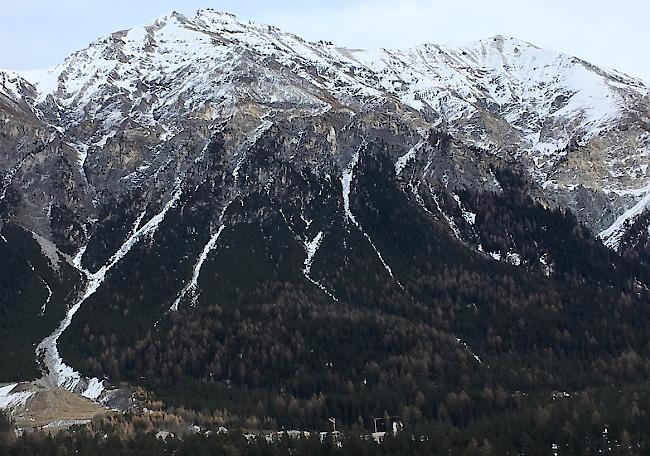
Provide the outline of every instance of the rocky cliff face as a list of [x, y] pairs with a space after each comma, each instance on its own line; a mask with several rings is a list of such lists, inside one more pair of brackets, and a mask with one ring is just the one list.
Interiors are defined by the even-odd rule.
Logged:
[[[492, 156], [522, 166], [547, 203], [570, 208], [586, 224], [616, 248], [622, 222], [642, 212], [627, 213], [648, 194], [647, 154], [650, 146], [649, 89], [642, 81], [597, 67], [573, 57], [544, 50], [518, 40], [499, 36], [461, 47], [426, 45], [404, 51], [343, 49], [328, 43], [310, 43], [273, 27], [251, 23], [211, 10], [200, 10], [193, 19], [176, 13], [156, 19], [150, 25], [112, 34], [75, 53], [53, 70], [20, 74], [5, 72], [2, 76], [4, 135], [3, 153], [4, 187], [26, 189], [17, 216], [40, 234], [49, 235], [50, 207], [59, 205], [72, 211], [79, 226], [88, 225], [107, 196], [157, 181], [157, 187], [170, 189], [174, 178], [186, 172], [215, 132], [229, 128], [229, 151], [234, 157], [265, 120], [320, 119], [334, 115], [343, 119], [320, 132], [322, 140], [332, 142], [332, 155], [344, 169], [352, 153], [339, 145], [337, 136], [349, 120], [367, 112], [382, 113], [386, 119], [373, 118], [402, 148], [395, 156], [416, 157], [415, 168], [426, 168], [428, 152], [416, 150], [431, 129], [445, 130], [463, 145], [482, 148], [486, 162]], [[78, 248], [83, 244], [83, 230], [69, 228], [63, 235]], [[26, 176], [41, 175], [39, 182], [20, 181]], [[400, 122], [410, 131], [392, 130]], [[446, 185], [468, 185], [451, 179]], [[164, 166], [171, 170], [166, 177], [160, 175]], [[305, 132], [290, 127], [297, 138]]]
[[[3, 174], [0, 207], [3, 220], [32, 232], [39, 245], [86, 278], [65, 305], [66, 317], [36, 349], [48, 381], [97, 399], [101, 393], [97, 379], [87, 379], [61, 360], [58, 340], [71, 325], [94, 318], [83, 310], [88, 303], [97, 313], [114, 311], [150, 326], [174, 312], [200, 303], [201, 290], [209, 288], [204, 270], [216, 281], [225, 273], [213, 259], [236, 246], [248, 262], [237, 266], [281, 275], [278, 269], [294, 271], [335, 302], [351, 298], [339, 275], [350, 265], [351, 249], [359, 245], [377, 277], [390, 282], [397, 293], [408, 292], [407, 259], [399, 247], [408, 235], [375, 239], [374, 234], [398, 218], [380, 220], [383, 212], [395, 214], [397, 202], [417, 212], [419, 222], [443, 227], [461, 245], [483, 257], [550, 275], [562, 268], [557, 248], [539, 242], [534, 250], [513, 234], [507, 244], [497, 242], [469, 195], [500, 195], [508, 184], [503, 169], [518, 175], [525, 194], [548, 208], [567, 209], [615, 250], [630, 227], [643, 234], [644, 213], [649, 203], [650, 89], [640, 80], [501, 35], [458, 48], [426, 44], [409, 50], [355, 50], [323, 42], [311, 43], [273, 27], [251, 23], [223, 13], [201, 9], [193, 19], [173, 12], [146, 26], [114, 33], [75, 53], [54, 69], [38, 72], [0, 72], [0, 168]], [[119, 290], [145, 266], [169, 279], [162, 283], [144, 279], [124, 292], [141, 300], [120, 309]], [[253, 225], [261, 227], [261, 237], [237, 238]], [[382, 186], [399, 189], [399, 196], [380, 192]], [[258, 249], [247, 252], [249, 242]]]

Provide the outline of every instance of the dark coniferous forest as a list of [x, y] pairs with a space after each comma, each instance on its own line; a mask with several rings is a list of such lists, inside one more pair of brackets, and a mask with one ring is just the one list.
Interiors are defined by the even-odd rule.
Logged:
[[206, 8], [189, 17], [176, 12], [155, 19], [149, 26], [114, 33], [75, 53], [52, 72], [0, 72], [0, 455], [460, 455], [650, 455], [650, 222], [648, 158], [650, 147], [650, 90], [644, 81], [512, 38], [496, 36], [462, 48], [429, 44], [403, 51], [346, 49], [324, 41], [316, 42]]
[[[113, 451], [123, 454], [154, 454], [162, 449], [179, 454], [287, 454], [289, 447], [301, 454], [524, 454], [548, 454], [554, 444], [567, 454], [587, 454], [610, 448], [613, 454], [641, 454], [648, 443], [650, 387], [648, 290], [639, 284], [648, 279], [648, 268], [633, 256], [645, 254], [633, 244], [622, 257], [603, 246], [570, 212], [544, 207], [524, 193], [525, 181], [506, 167], [493, 169], [503, 189], [501, 193], [446, 192], [442, 189], [424, 195], [418, 205], [395, 179], [391, 164], [379, 143], [373, 153], [362, 154], [351, 199], [352, 210], [394, 273], [393, 279], [361, 232], [343, 220], [335, 202], [325, 202], [314, 215], [334, 222], [314, 261], [313, 278], [327, 285], [327, 294], [302, 274], [303, 246], [294, 238], [298, 215], [291, 203], [250, 191], [235, 210], [257, 216], [241, 219], [220, 238], [227, 249], [217, 249], [203, 265], [198, 300], [160, 318], [170, 306], [169, 291], [191, 270], [185, 251], [219, 187], [216, 181], [182, 197], [192, 201], [193, 211], [174, 210], [165, 220], [155, 239], [124, 259], [124, 266], [106, 280], [121, 283], [91, 297], [62, 339], [63, 355], [86, 374], [144, 387], [152, 404], [186, 408], [216, 418], [230, 429], [280, 430], [285, 429], [328, 430], [332, 416], [346, 434], [344, 446], [315, 445], [312, 440], [246, 444], [238, 437], [193, 437], [165, 445], [143, 432], [128, 438], [101, 440], [100, 423], [94, 429], [45, 439], [22, 437], [11, 454], [24, 454], [25, 448], [77, 448], [90, 454]], [[359, 437], [374, 430], [374, 418], [402, 424], [405, 429], [379, 446]], [[289, 182], [306, 192], [315, 184], [286, 167]], [[124, 236], [109, 217], [104, 238], [93, 241], [110, 246], [111, 236]], [[493, 254], [505, 255], [517, 251], [520, 265], [494, 260]], [[456, 220], [460, 241], [444, 222], [443, 214]], [[460, 210], [475, 213], [474, 223], [465, 222]]]

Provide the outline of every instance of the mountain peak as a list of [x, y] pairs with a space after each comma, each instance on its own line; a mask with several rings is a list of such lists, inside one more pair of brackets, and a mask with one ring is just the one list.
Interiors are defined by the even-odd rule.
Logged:
[[262, 27], [261, 25], [255, 24], [251, 21], [244, 21], [238, 18], [236, 15], [229, 12], [216, 10], [211, 8], [198, 9], [193, 15], [188, 15], [175, 11], [163, 15], [156, 18], [144, 27], [164, 27], [172, 24], [176, 24], [196, 31], [211, 32], [222, 30], [224, 26], [235, 25], [242, 27], [247, 26], [253, 26]]
[[[211, 120], [232, 111], [238, 104], [251, 102], [269, 108], [321, 110], [340, 105], [352, 110], [363, 109], [369, 100], [396, 99], [408, 107], [432, 116], [447, 126], [468, 121], [488, 107], [493, 115], [514, 126], [519, 139], [517, 147], [550, 156], [573, 140], [585, 141], [610, 128], [623, 118], [630, 100], [647, 95], [648, 88], [559, 52], [548, 51], [513, 37], [497, 35], [463, 46], [445, 46], [429, 44], [406, 50], [358, 50], [307, 42], [301, 38], [273, 27], [241, 20], [232, 14], [208, 8], [198, 10], [192, 18], [174, 11], [158, 18], [148, 25], [114, 33], [73, 54], [53, 71], [22, 73], [38, 90], [37, 103], [44, 102], [49, 94], [55, 95], [56, 105], [68, 110], [72, 124], [83, 121], [90, 114], [100, 119], [118, 119], [116, 112], [129, 113], [134, 121], [147, 128], [156, 128], [167, 119], [172, 123], [178, 114], [171, 107], [188, 114], [208, 116]], [[551, 123], [571, 124], [551, 141], [542, 134]], [[486, 147], [495, 146], [484, 138], [473, 139]]]
[[224, 11], [217, 10], [212, 8], [201, 8], [196, 11], [195, 18], [208, 18], [220, 20], [228, 19], [232, 20], [234, 19], [238, 19], [236, 15], [232, 13]]
[[[130, 407], [133, 390], [113, 393], [109, 382], [157, 388], [181, 407], [185, 392], [173, 399], [166, 393], [189, 385], [198, 406], [207, 394], [220, 409], [255, 389], [255, 397], [241, 409], [266, 417], [258, 427], [272, 425], [274, 412], [295, 409], [282, 426], [304, 422], [314, 430], [316, 413], [354, 424], [362, 407], [373, 417], [386, 413], [437, 419], [439, 404], [460, 391], [448, 372], [467, 375], [468, 398], [485, 395], [484, 369], [502, 370], [510, 398], [529, 388], [541, 402], [513, 408], [509, 420], [550, 403], [549, 391], [588, 391], [611, 379], [629, 350], [648, 355], [646, 323], [650, 273], [631, 268], [637, 248], [647, 258], [650, 193], [650, 101], [641, 86], [575, 58], [499, 35], [464, 46], [425, 45], [403, 50], [362, 50], [310, 42], [274, 27], [241, 20], [227, 13], [204, 9], [189, 17], [174, 11], [140, 27], [118, 31], [73, 54], [52, 71], [0, 74], [0, 251], [6, 263], [0, 273], [0, 302], [0, 337], [12, 350], [0, 350], [0, 366], [15, 366], [17, 357], [38, 361], [44, 378], [33, 387], [62, 387], [112, 407], [109, 396]], [[601, 373], [601, 359], [607, 362], [606, 376], [590, 385], [577, 385], [573, 360]], [[575, 221], [579, 220], [613, 247], [625, 246], [626, 259], [617, 259]], [[548, 360], [537, 372], [560, 372], [557, 376], [536, 375], [531, 384], [527, 359]], [[383, 393], [395, 382], [400, 398], [427, 395], [401, 405]], [[468, 414], [465, 406], [449, 408], [451, 422]], [[251, 420], [233, 408], [233, 429]], [[645, 357], [635, 378], [643, 384], [650, 356]], [[21, 316], [20, 331], [12, 329], [14, 316]], [[492, 409], [492, 403], [479, 400], [477, 407]], [[561, 349], [563, 362], [549, 363]], [[502, 381], [492, 373], [489, 388]]]

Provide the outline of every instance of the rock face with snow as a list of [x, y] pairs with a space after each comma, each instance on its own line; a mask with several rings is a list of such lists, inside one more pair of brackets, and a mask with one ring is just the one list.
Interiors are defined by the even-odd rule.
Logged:
[[[64, 161], [65, 171], [50, 163], [44, 170], [57, 169], [52, 175], [66, 188], [48, 188], [23, 199], [28, 209], [17, 214], [27, 225], [48, 236], [47, 218], [36, 212], [62, 202], [65, 208], [75, 208], [78, 225], [88, 222], [108, 193], [124, 191], [154, 177], [169, 181], [193, 162], [214, 132], [227, 126], [232, 155], [265, 118], [297, 119], [337, 114], [344, 117], [380, 109], [402, 121], [412, 129], [404, 136], [405, 154], [421, 161], [426, 152], [406, 154], [432, 128], [444, 129], [461, 142], [524, 167], [549, 202], [571, 208], [594, 232], [602, 232], [614, 246], [623, 221], [641, 212], [648, 189], [647, 159], [650, 146], [649, 89], [642, 81], [611, 71], [600, 69], [574, 57], [544, 50], [515, 39], [498, 36], [463, 47], [426, 45], [403, 51], [342, 49], [329, 43], [311, 43], [270, 26], [251, 23], [223, 13], [201, 9], [193, 19], [175, 13], [156, 19], [150, 25], [112, 34], [71, 55], [64, 63], [50, 70], [21, 73], [3, 72], [0, 81], [4, 123], [2, 167], [5, 171], [3, 190], [48, 185], [22, 181], [37, 172], [35, 162]], [[84, 233], [70, 228], [64, 235], [76, 248], [83, 243]], [[350, 153], [340, 148], [334, 151], [344, 169]], [[324, 138], [336, 142], [337, 126], [323, 132]], [[33, 144], [24, 144], [24, 138], [33, 138]], [[168, 178], [160, 176], [167, 166]]]
[[[317, 264], [340, 228], [357, 234], [389, 279], [405, 290], [387, 257], [355, 212], [361, 203], [350, 194], [368, 169], [387, 170], [377, 156], [387, 157], [392, 175], [412, 205], [448, 227], [460, 241], [482, 251], [472, 232], [477, 217], [454, 192], [502, 192], [502, 184], [494, 169], [508, 167], [524, 177], [529, 195], [546, 206], [568, 209], [615, 250], [631, 225], [649, 205], [650, 89], [643, 81], [514, 39], [496, 36], [460, 48], [428, 44], [406, 50], [362, 50], [341, 48], [326, 42], [312, 43], [271, 26], [252, 23], [212, 10], [201, 10], [193, 18], [174, 13], [158, 18], [147, 26], [116, 32], [75, 53], [54, 69], [26, 72], [0, 71], [0, 211], [5, 222], [14, 222], [50, 244], [86, 281], [68, 305], [66, 318], [37, 348], [51, 383], [98, 398], [102, 391], [98, 379], [86, 379], [62, 361], [57, 343], [79, 309], [89, 301], [103, 300], [102, 290], [117, 290], [128, 273], [122, 261], [161, 246], [156, 258], [167, 258], [179, 274], [146, 300], [160, 303], [148, 310], [160, 317], [196, 303], [201, 291], [201, 272], [220, 247], [227, 246], [234, 227], [254, 221], [272, 226], [282, 223], [302, 250], [298, 272], [337, 302], [332, 275]], [[439, 199], [444, 191], [458, 204], [459, 218], [447, 212]], [[519, 253], [503, 251], [490, 256], [519, 266]]]

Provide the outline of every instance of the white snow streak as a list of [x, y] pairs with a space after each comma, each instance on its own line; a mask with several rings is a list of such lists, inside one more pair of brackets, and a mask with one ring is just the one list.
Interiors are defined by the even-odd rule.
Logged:
[[192, 295], [192, 305], [194, 305], [198, 296], [197, 296], [196, 292], [198, 281], [202, 267], [209, 254], [216, 246], [217, 242], [225, 227], [223, 223], [216, 232], [212, 235], [210, 239], [204, 247], [193, 269], [193, 274], [190, 282], [182, 289], [180, 294], [170, 308], [173, 311], [178, 311], [178, 308], [181, 301], [189, 291]]
[[410, 149], [407, 153], [400, 157], [398, 159], [395, 165], [395, 173], [399, 176], [408, 163], [409, 161], [413, 160], [416, 156], [417, 151], [425, 144], [425, 139], [423, 139]]
[[356, 220], [350, 209], [350, 198], [351, 184], [352, 182], [354, 169], [358, 163], [360, 150], [365, 144], [364, 142], [356, 151], [353, 155], [351, 161], [342, 173], [341, 181], [345, 216], [356, 225], [358, 225]]
[[42, 305], [41, 309], [42, 315], [44, 315], [46, 310], [47, 305], [50, 301], [53, 293], [52, 290], [47, 282], [41, 277], [40, 278], [41, 280], [45, 286], [48, 292], [48, 296], [44, 304]]
[[329, 290], [318, 281], [307, 275], [306, 278], [312, 283], [318, 287], [329, 297], [334, 301], [338, 303], [339, 301]]
[[329, 297], [336, 302], [339, 302], [337, 298], [324, 286], [318, 281], [312, 278], [310, 274], [314, 256], [319, 248], [323, 238], [323, 233], [321, 230], [312, 241], [307, 240], [304, 241], [305, 250], [307, 255], [304, 262], [303, 274], [309, 281], [321, 289]]
[[321, 230], [313, 240], [305, 240], [304, 244], [306, 253], [306, 257], [304, 264], [303, 273], [308, 280], [319, 288], [334, 301], [338, 303], [339, 301], [327, 288], [318, 281], [312, 278], [310, 274], [314, 256], [319, 248], [323, 238], [323, 233]]
[[323, 236], [323, 232], [321, 230], [314, 239], [310, 241], [305, 243], [305, 248], [307, 256], [304, 262], [304, 267], [303, 271], [306, 276], [309, 276], [314, 256], [318, 249], [322, 240]]
[[428, 215], [433, 216], [434, 214], [427, 208], [421, 195], [419, 192], [418, 188], [412, 183], [414, 182], [409, 182], [409, 187], [415, 199], [418, 204]]
[[345, 215], [347, 220], [349, 220], [358, 228], [368, 241], [391, 278], [395, 280], [401, 289], [404, 290], [404, 287], [398, 279], [394, 275], [391, 268], [386, 262], [378, 249], [373, 242], [369, 235], [365, 232], [360, 224], [356, 219], [350, 208], [350, 198], [351, 186], [354, 176], [354, 169], [358, 163], [360, 150], [366, 145], [365, 140], [360, 147], [354, 153], [351, 161], [342, 173], [341, 181]]
[[[323, 231], [319, 232], [313, 240], [309, 240], [308, 238], [303, 238], [294, 231], [281, 208], [279, 212], [280, 212], [288, 228], [297, 239], [303, 242], [306, 254], [303, 271], [305, 278], [320, 289], [335, 302], [339, 302], [339, 300], [323, 285], [318, 281], [311, 277], [310, 275], [314, 257], [319, 248], [323, 238]], [[300, 216], [307, 228], [314, 222], [311, 220], [307, 220], [301, 212]]]
[[[93, 273], [82, 267], [81, 262], [85, 247], [78, 252], [73, 261], [76, 268], [86, 276], [86, 287], [81, 297], [69, 310], [57, 329], [37, 346], [36, 351], [37, 357], [43, 356], [43, 361], [47, 370], [46, 375], [47, 380], [54, 386], [60, 386], [73, 392], [82, 380], [81, 375], [63, 361], [58, 351], [58, 340], [71, 323], [73, 318], [83, 303], [97, 291], [103, 282], [107, 274], [132, 248], [143, 237], [153, 235], [169, 210], [176, 205], [182, 193], [179, 181], [172, 196], [159, 213], [154, 216], [142, 227], [138, 227], [142, 219], [143, 215], [139, 217], [134, 228], [126, 241], [110, 259], [108, 263], [104, 265], [97, 271]], [[99, 389], [97, 382], [102, 382], [96, 379], [89, 379], [90, 384], [84, 392], [94, 396]]]
[[456, 338], [457, 342], [461, 344], [473, 357], [478, 363], [479, 364], [483, 364], [482, 361], [479, 356], [470, 349], [468, 345], [459, 338]]

